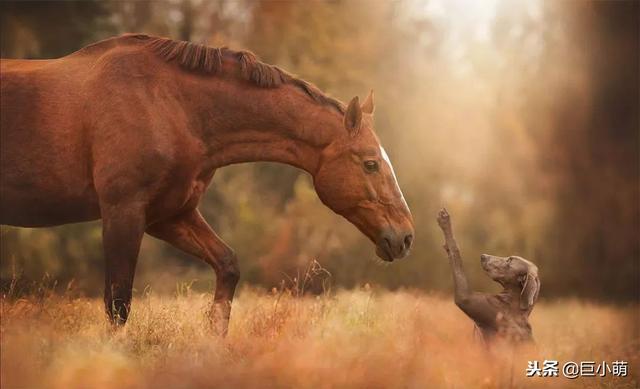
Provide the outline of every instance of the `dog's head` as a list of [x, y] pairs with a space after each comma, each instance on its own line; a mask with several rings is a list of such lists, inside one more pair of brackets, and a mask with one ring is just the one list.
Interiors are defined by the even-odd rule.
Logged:
[[537, 266], [531, 262], [521, 257], [517, 256], [500, 257], [486, 254], [481, 254], [481, 264], [483, 269], [491, 279], [501, 284], [503, 287], [520, 290], [520, 308], [524, 310], [530, 310], [537, 300], [540, 288], [540, 284]]

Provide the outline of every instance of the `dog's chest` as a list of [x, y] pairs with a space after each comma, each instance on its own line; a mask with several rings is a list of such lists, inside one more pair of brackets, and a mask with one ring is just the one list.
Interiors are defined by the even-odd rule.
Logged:
[[490, 326], [477, 326], [484, 340], [489, 342], [495, 338], [498, 338], [512, 342], [527, 342], [533, 340], [532, 333], [532, 329], [526, 318], [520, 317], [515, 317], [502, 313], [498, 313], [494, 325]]

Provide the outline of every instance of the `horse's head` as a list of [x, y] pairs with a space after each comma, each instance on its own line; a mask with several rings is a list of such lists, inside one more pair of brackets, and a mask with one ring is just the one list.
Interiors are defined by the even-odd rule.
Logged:
[[314, 177], [314, 184], [321, 201], [330, 208], [350, 221], [372, 241], [377, 245], [376, 254], [386, 262], [407, 256], [412, 244], [414, 231], [412, 216], [400, 190], [390, 161], [373, 130], [373, 95], [372, 91], [361, 106], [357, 97], [353, 98], [347, 107], [344, 118], [344, 136], [338, 137], [323, 150], [318, 170]]

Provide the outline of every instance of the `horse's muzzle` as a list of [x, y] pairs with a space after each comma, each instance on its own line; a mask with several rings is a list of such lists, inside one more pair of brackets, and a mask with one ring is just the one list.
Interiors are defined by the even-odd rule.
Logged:
[[400, 259], [406, 257], [410, 251], [413, 241], [413, 232], [411, 231], [396, 232], [391, 230], [382, 232], [376, 244], [376, 253], [382, 260], [390, 262], [396, 259]]

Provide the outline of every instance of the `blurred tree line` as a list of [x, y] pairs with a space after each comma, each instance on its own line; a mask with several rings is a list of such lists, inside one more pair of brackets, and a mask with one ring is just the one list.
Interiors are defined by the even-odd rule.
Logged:
[[[330, 1], [324, 2], [288, 2], [169, 0], [165, 1], [41, 2], [0, 2], [2, 58], [52, 58], [66, 55], [94, 41], [125, 32], [140, 32], [253, 51], [266, 62], [279, 65], [345, 101], [357, 94], [364, 96], [370, 87], [376, 91], [376, 129], [395, 166], [401, 186], [415, 217], [417, 236], [412, 256], [386, 267], [373, 260], [373, 247], [357, 230], [321, 205], [306, 174], [286, 166], [264, 163], [231, 166], [218, 172], [201, 207], [208, 221], [239, 254], [243, 282], [272, 287], [316, 259], [332, 273], [332, 285], [354, 287], [368, 282], [390, 288], [409, 287], [448, 291], [451, 287], [449, 268], [434, 218], [438, 208], [445, 204], [453, 215], [457, 236], [475, 285], [487, 287], [491, 284], [481, 272], [477, 258], [481, 252], [522, 255], [540, 265], [543, 297], [568, 296], [623, 300], [638, 299], [640, 249], [638, 90], [638, 2], [531, 2], [414, 0], [395, 2]], [[2, 226], [1, 264], [2, 280], [8, 280], [16, 271], [28, 279], [37, 279], [46, 273], [63, 282], [74, 279], [86, 293], [101, 293], [102, 265], [100, 222], [46, 229], [19, 229]], [[214, 276], [208, 267], [148, 236], [143, 242], [136, 281], [137, 289], [173, 290], [177, 282], [197, 280], [196, 287], [209, 288]]]

